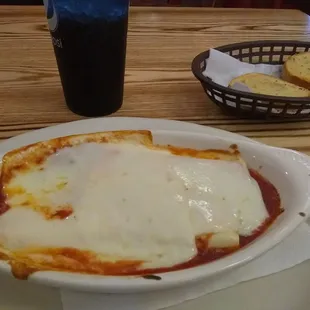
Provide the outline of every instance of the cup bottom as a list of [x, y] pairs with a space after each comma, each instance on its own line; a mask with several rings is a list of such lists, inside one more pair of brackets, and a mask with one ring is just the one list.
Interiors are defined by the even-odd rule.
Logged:
[[108, 108], [103, 110], [88, 109], [82, 110], [77, 107], [67, 104], [68, 109], [72, 112], [78, 115], [86, 117], [98, 117], [107, 116], [112, 114], [116, 112], [122, 107], [122, 103], [119, 104], [119, 105], [112, 107], [109, 110]]

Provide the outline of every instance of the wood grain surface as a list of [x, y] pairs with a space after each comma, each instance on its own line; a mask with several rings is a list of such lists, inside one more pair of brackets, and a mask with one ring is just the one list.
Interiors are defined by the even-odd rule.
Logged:
[[[298, 11], [288, 10], [264, 10], [189, 8], [132, 8], [130, 16], [124, 105], [114, 116], [156, 117], [186, 121], [212, 126], [241, 134], [272, 145], [292, 148], [310, 154], [310, 121], [305, 120], [298, 122], [271, 122], [235, 119], [235, 117], [223, 114], [206, 96], [198, 81], [194, 78], [190, 70], [191, 61], [198, 53], [209, 48], [225, 44], [249, 40], [266, 39], [289, 39], [310, 40], [310, 20], [308, 16]], [[0, 139], [4, 139], [27, 131], [70, 121], [81, 119], [66, 108], [48, 30], [46, 24], [43, 7], [11, 7], [0, 8]]]

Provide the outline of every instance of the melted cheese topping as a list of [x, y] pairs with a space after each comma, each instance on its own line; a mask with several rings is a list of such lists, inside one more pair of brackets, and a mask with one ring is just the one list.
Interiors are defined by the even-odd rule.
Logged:
[[[68, 247], [92, 251], [99, 254], [103, 260], [112, 261], [123, 259], [143, 260], [143, 268], [167, 267], [187, 261], [197, 254], [195, 237], [202, 234], [215, 233], [210, 241], [210, 247], [224, 247], [238, 244], [238, 235], [248, 236], [263, 223], [268, 216], [258, 185], [250, 176], [246, 166], [241, 160], [214, 160], [174, 155], [167, 150], [151, 149], [141, 145], [104, 143], [84, 143], [70, 147], [66, 147], [51, 155], [41, 164], [31, 166], [28, 170], [15, 173], [4, 188], [10, 209], [0, 217], [0, 244], [11, 250], [18, 250], [44, 247], [53, 248]], [[62, 210], [69, 210], [67, 218], [63, 219], [56, 216]]]

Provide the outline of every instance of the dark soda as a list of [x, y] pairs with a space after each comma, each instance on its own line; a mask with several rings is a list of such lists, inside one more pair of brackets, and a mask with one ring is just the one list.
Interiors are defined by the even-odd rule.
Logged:
[[[51, 35], [61, 80], [67, 105], [74, 112], [80, 115], [87, 116], [102, 116], [110, 114], [116, 111], [121, 107], [123, 99], [123, 93], [128, 15], [128, 1], [122, 0], [116, 0], [115, 3], [122, 3], [124, 6], [120, 14], [109, 15], [111, 8], [105, 8], [101, 15], [97, 11], [95, 16], [86, 10], [81, 13], [77, 13], [78, 4], [68, 13], [68, 8], [59, 7], [59, 3], [67, 2], [64, 0], [48, 0], [53, 2], [57, 11], [57, 25], [52, 26]], [[106, 5], [114, 2], [111, 0], [100, 0]], [[81, 0], [76, 3], [86, 2], [86, 0]], [[98, 2], [98, 0], [93, 0], [93, 2]], [[68, 3], [73, 0], [67, 0]]]

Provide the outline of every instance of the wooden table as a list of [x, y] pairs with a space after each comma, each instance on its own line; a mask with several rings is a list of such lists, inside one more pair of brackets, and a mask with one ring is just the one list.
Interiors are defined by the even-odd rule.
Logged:
[[[310, 121], [275, 123], [236, 119], [223, 114], [215, 105], [208, 101], [200, 85], [191, 74], [190, 65], [192, 58], [201, 51], [216, 46], [245, 40], [268, 39], [310, 39], [310, 27], [308, 16], [296, 11], [248, 10], [153, 8], [137, 9], [131, 11], [128, 47], [126, 86], [124, 106], [116, 115], [129, 116], [159, 117], [193, 122], [217, 127], [239, 133], [269, 144], [293, 148], [310, 154]], [[23, 132], [81, 118], [67, 110], [63, 97], [55, 61], [42, 7], [0, 7], [0, 138], [5, 139]], [[209, 309], [246, 309], [261, 310], [262, 304], [265, 310], [281, 310], [285, 309], [306, 310], [310, 302], [309, 288], [310, 270], [308, 262], [281, 273], [238, 285], [223, 291], [214, 293], [170, 310], [205, 310], [207, 304]], [[2, 278], [0, 309], [58, 310], [62, 309], [58, 290], [49, 288], [28, 286], [25, 282]]]
[[[200, 84], [193, 76], [190, 70], [191, 61], [196, 54], [211, 47], [241, 41], [263, 39], [289, 39], [310, 40], [310, 27], [308, 16], [298, 11], [290, 10], [260, 10], [185, 8], [156, 8], [135, 8], [131, 9], [128, 43], [127, 65], [124, 106], [115, 116], [132, 116], [174, 119], [212, 126], [239, 133], [272, 145], [292, 148], [310, 154], [310, 121], [305, 120], [298, 122], [270, 122], [247, 120], [240, 120], [224, 114], [218, 107], [208, 100]], [[76, 120], [82, 118], [68, 111], [65, 104], [45, 17], [43, 7], [11, 7], [0, 8], [0, 140], [31, 130], [64, 122]]]

